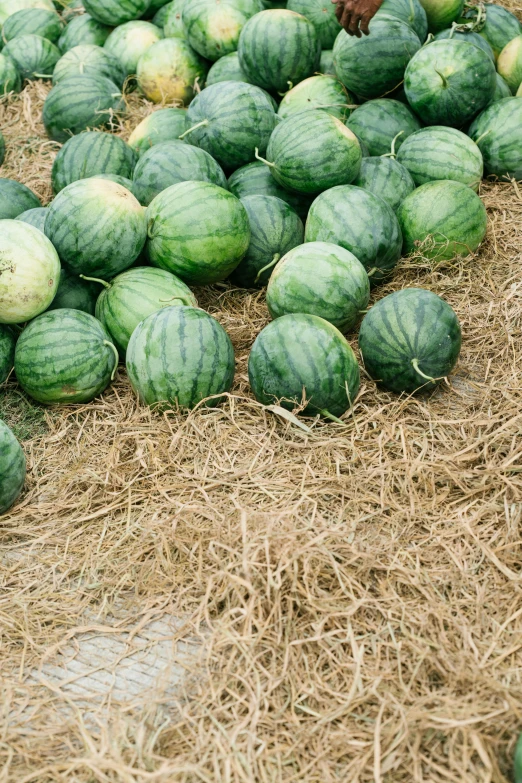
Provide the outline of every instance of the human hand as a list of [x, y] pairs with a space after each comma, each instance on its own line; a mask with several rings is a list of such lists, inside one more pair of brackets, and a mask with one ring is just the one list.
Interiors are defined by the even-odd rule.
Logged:
[[382, 5], [383, 0], [331, 0], [336, 6], [335, 11], [338, 21], [348, 34], [361, 38], [361, 33], [369, 35], [369, 24], [371, 20]]

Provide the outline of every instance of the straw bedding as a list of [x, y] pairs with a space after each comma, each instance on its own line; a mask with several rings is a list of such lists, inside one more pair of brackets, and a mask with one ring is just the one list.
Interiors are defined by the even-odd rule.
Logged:
[[[115, 385], [91, 405], [48, 410], [28, 404], [11, 383], [0, 401], [0, 413], [22, 438], [29, 465], [26, 493], [13, 511], [1, 518], [0, 665], [1, 682], [0, 781], [76, 781], [269, 783], [355, 781], [362, 783], [498, 783], [511, 780], [511, 758], [522, 719], [522, 436], [522, 192], [515, 183], [483, 185], [489, 217], [488, 239], [475, 257], [438, 266], [404, 260], [390, 285], [375, 291], [376, 298], [407, 285], [424, 286], [443, 296], [456, 310], [463, 328], [463, 350], [454, 376], [430, 397], [400, 398], [380, 390], [365, 376], [355, 408], [342, 425], [307, 419], [308, 432], [254, 402], [247, 385], [246, 362], [250, 345], [269, 317], [261, 294], [231, 289], [225, 284], [197, 292], [200, 301], [228, 330], [237, 352], [235, 389], [221, 409], [159, 415], [138, 405], [122, 370]], [[181, 664], [187, 674], [173, 696], [152, 691], [142, 703], [124, 703], [108, 694], [103, 706], [80, 707], [64, 687], [37, 673], [86, 631], [133, 633], [166, 613], [182, 619], [174, 639], [195, 639], [199, 653]], [[46, 139], [39, 118], [47, 87], [37, 82], [0, 107], [0, 123], [9, 148], [1, 176], [16, 177], [49, 201], [49, 171], [58, 146]], [[122, 136], [152, 108], [132, 96]]]

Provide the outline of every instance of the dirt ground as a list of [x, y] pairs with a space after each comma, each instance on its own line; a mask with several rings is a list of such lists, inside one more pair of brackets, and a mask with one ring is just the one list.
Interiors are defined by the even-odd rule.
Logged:
[[[464, 331], [461, 358], [449, 382], [427, 397], [398, 397], [377, 388], [365, 375], [355, 407], [343, 425], [307, 419], [308, 432], [262, 408], [250, 394], [245, 364], [254, 338], [269, 318], [262, 294], [230, 289], [226, 284], [197, 292], [200, 303], [219, 319], [233, 340], [238, 363], [234, 392], [220, 409], [160, 415], [138, 405], [121, 368], [116, 384], [91, 405], [45, 409], [29, 402], [11, 382], [0, 394], [0, 414], [21, 438], [28, 458], [28, 482], [20, 503], [1, 519], [0, 602], [0, 782], [247, 783], [422, 783], [498, 783], [511, 780], [512, 751], [522, 724], [522, 192], [515, 182], [481, 187], [489, 218], [487, 241], [474, 257], [437, 266], [404, 259], [391, 283], [374, 291], [374, 300], [405, 286], [426, 287], [444, 297], [455, 309]], [[109, 682], [103, 698], [87, 703], [51, 672], [89, 635], [130, 645], [150, 623], [176, 617], [172, 664], [180, 674], [175, 689], [160, 681], [136, 699]], [[57, 145], [46, 139], [39, 117], [48, 86], [36, 82], [0, 106], [0, 123], [9, 151], [0, 174], [28, 184], [47, 202], [51, 197], [49, 175]], [[133, 97], [123, 137], [150, 108]], [[183, 639], [193, 645], [188, 656], [179, 651]]]

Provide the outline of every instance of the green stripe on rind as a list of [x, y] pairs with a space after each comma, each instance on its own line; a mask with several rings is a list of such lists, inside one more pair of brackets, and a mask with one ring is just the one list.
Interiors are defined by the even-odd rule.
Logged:
[[[176, 37], [185, 38], [185, 30], [182, 19], [182, 10], [186, 0], [174, 0], [166, 5], [165, 17], [163, 26], [165, 37]], [[153, 22], [158, 25], [158, 23], [155, 16]]]
[[187, 127], [193, 127], [202, 122], [208, 123], [191, 132], [185, 137], [187, 141], [202, 148], [211, 155], [226, 169], [235, 169], [254, 160], [256, 147], [263, 156], [271, 135], [277, 122], [277, 118], [269, 99], [262, 90], [253, 85], [241, 82], [229, 81], [212, 85], [203, 90], [192, 102], [187, 112]]
[[84, 0], [84, 6], [86, 11], [95, 19], [101, 23], [115, 27], [131, 20], [137, 19], [145, 13], [150, 3], [150, 0]]
[[[427, 290], [410, 288], [386, 296], [375, 304], [363, 319], [359, 335], [359, 345], [366, 370], [373, 379], [380, 382], [390, 391], [411, 393], [419, 389], [430, 390], [444, 377], [450, 373], [456, 362], [461, 348], [461, 332], [458, 320], [453, 310], [444, 300]], [[415, 359], [422, 374], [437, 380], [429, 381], [417, 372], [413, 363]]]
[[323, 241], [337, 244], [353, 253], [363, 265], [369, 274], [372, 285], [380, 282], [390, 274], [401, 256], [402, 236], [397, 218], [389, 205], [380, 197], [361, 188], [349, 185], [333, 188], [320, 195], [311, 206], [306, 225], [305, 242]]
[[475, 251], [484, 238], [487, 226], [487, 217], [486, 210], [481, 200], [469, 187], [457, 182], [446, 180], [427, 183], [418, 188], [405, 199], [398, 211], [398, 216], [404, 239], [404, 250], [405, 254], [418, 253], [424, 257], [439, 260], [452, 259], [458, 256], [466, 256]]
[[207, 87], [220, 82], [229, 81], [237, 81], [250, 83], [248, 78], [242, 69], [239, 63], [238, 52], [232, 52], [216, 61], [211, 67], [207, 75], [206, 84]]
[[101, 127], [109, 123], [113, 115], [123, 110], [125, 105], [118, 87], [112, 82], [104, 77], [82, 76], [74, 76], [66, 79], [54, 86], [47, 96], [43, 108], [43, 120], [48, 136], [54, 140], [61, 142], [67, 141], [71, 136], [89, 128]]
[[127, 76], [135, 74], [140, 57], [154, 44], [163, 38], [162, 30], [150, 22], [142, 21], [130, 21], [116, 28], [109, 36], [105, 42], [104, 49], [116, 59]]
[[521, 154], [522, 142], [522, 102], [520, 98], [511, 97], [498, 101], [491, 105], [477, 117], [471, 125], [468, 132], [470, 137], [476, 142], [483, 156], [486, 174], [502, 178], [509, 178], [522, 179], [522, 158]]
[[304, 16], [313, 24], [322, 49], [331, 49], [341, 28], [335, 14], [335, 7], [331, 0], [288, 0], [287, 6], [288, 10], [295, 12]]
[[14, 219], [20, 221], [21, 221], [33, 226], [43, 233], [44, 231], [45, 221], [47, 213], [47, 208], [39, 207], [35, 208], [32, 208], [23, 212]]
[[169, 108], [165, 109], [160, 109], [147, 116], [133, 131], [128, 141], [129, 146], [134, 149], [139, 157], [154, 145], [160, 143], [167, 141], [178, 140], [187, 128], [186, 117], [187, 113], [185, 110], [176, 108]]
[[509, 86], [501, 76], [497, 72], [496, 77], [496, 86], [495, 91], [491, 100], [490, 104], [496, 102], [505, 98], [509, 98], [513, 97], [511, 90]]
[[115, 174], [132, 180], [133, 173], [137, 158], [136, 153], [120, 138], [111, 134], [93, 131], [82, 133], [69, 139], [59, 151], [54, 161], [51, 176], [54, 193], [58, 193], [65, 187], [75, 181], [91, 177], [97, 174]]
[[16, 66], [11, 58], [0, 52], [0, 96], [4, 95], [10, 92], [18, 93], [21, 89], [22, 83], [21, 77]]
[[88, 14], [83, 14], [73, 18], [67, 25], [58, 42], [58, 47], [62, 54], [79, 45], [90, 44], [103, 46], [112, 29], [102, 24], [94, 19]]
[[175, 274], [190, 284], [202, 285], [225, 279], [241, 261], [247, 251], [250, 239], [250, 230], [247, 212], [237, 198], [227, 191], [212, 184], [203, 182], [184, 182], [172, 186], [161, 192], [151, 203], [147, 209], [148, 236], [147, 251], [152, 264]]
[[110, 345], [110, 337], [100, 322], [89, 314], [74, 309], [57, 309], [45, 313], [31, 322], [22, 333], [18, 340], [15, 352], [15, 370], [17, 378], [24, 391], [37, 401], [48, 404], [59, 403], [83, 403], [94, 399], [108, 386], [116, 366], [116, 356]]
[[291, 313], [306, 313], [318, 316], [330, 322], [342, 332], [349, 331], [359, 319], [361, 310], [367, 307], [370, 295], [370, 285], [366, 270], [354, 255], [340, 246], [324, 242], [310, 242], [290, 250], [275, 268], [269, 282], [266, 295], [267, 305], [273, 319]]
[[4, 41], [8, 41], [22, 35], [33, 34], [39, 35], [49, 40], [54, 43], [58, 40], [63, 30], [63, 25], [57, 13], [41, 8], [25, 8], [10, 15], [3, 25], [2, 34]]
[[0, 421], [0, 514], [5, 513], [14, 503], [20, 494], [25, 480], [26, 472], [26, 458], [20, 445], [10, 429], [1, 419]]
[[455, 31], [454, 28], [451, 29], [444, 30], [436, 34], [435, 40], [442, 40], [451, 39], [473, 44], [485, 52], [492, 61], [495, 62], [495, 55], [491, 46], [486, 39], [477, 33], [470, 31]]
[[[206, 398], [226, 393], [230, 390], [234, 376], [234, 351], [229, 337], [221, 325], [204, 311], [191, 307], [180, 306], [165, 308], [149, 316], [137, 326], [129, 342], [126, 362], [127, 372], [133, 388], [146, 405], [166, 403], [184, 408], [192, 408]], [[215, 398], [208, 401], [208, 405], [215, 406], [221, 401]]]
[[37, 196], [26, 186], [14, 180], [5, 178], [0, 178], [0, 219], [13, 219], [22, 213], [30, 209], [41, 207], [41, 204]]
[[398, 19], [410, 25], [417, 35], [422, 43], [426, 40], [428, 32], [428, 23], [426, 13], [419, 0], [384, 0], [376, 15], [376, 18], [386, 18], [390, 16]]
[[0, 324], [0, 384], [4, 383], [12, 369], [14, 364], [15, 339], [14, 334], [7, 326]]
[[96, 283], [84, 280], [77, 275], [66, 269], [62, 269], [60, 275], [60, 280], [57, 292], [48, 310], [63, 309], [71, 309], [80, 310], [91, 315], [95, 315], [95, 308], [97, 299], [101, 289], [100, 285]]
[[269, 169], [263, 162], [254, 162], [237, 169], [230, 177], [228, 181], [229, 190], [238, 198], [242, 199], [246, 196], [257, 195], [274, 196], [286, 202], [295, 210], [302, 220], [305, 220], [313, 197], [302, 194], [291, 193], [278, 184], [271, 174]]
[[16, 37], [4, 46], [4, 54], [10, 57], [14, 62], [23, 79], [34, 79], [42, 76], [51, 77], [55, 66], [60, 58], [60, 51], [51, 41], [38, 35], [31, 34]]
[[395, 151], [397, 151], [408, 136], [421, 128], [421, 124], [408, 106], [394, 99], [376, 99], [363, 104], [353, 111], [346, 124], [367, 145], [370, 156], [378, 156], [390, 153], [393, 140], [395, 139]]
[[358, 392], [360, 380], [358, 365], [352, 350], [345, 338], [332, 324], [317, 316], [305, 314], [289, 314], [276, 319], [263, 329], [256, 339], [249, 357], [248, 370], [251, 388], [257, 400], [264, 404], [279, 403], [290, 410], [301, 405], [304, 400], [308, 403], [303, 413], [313, 415], [323, 411], [338, 417], [344, 414], [353, 403]]
[[408, 137], [398, 152], [397, 159], [410, 173], [417, 186], [436, 180], [454, 180], [462, 183], [477, 191], [483, 174], [483, 162], [482, 155], [478, 147], [467, 135], [453, 128], [441, 126], [434, 126], [417, 131]]
[[384, 20], [374, 19], [370, 24], [370, 35], [361, 37], [349, 36], [343, 29], [339, 34], [333, 47], [334, 64], [337, 76], [349, 91], [368, 99], [381, 97], [393, 90], [402, 82], [406, 67], [421, 46], [421, 42], [416, 34], [406, 23], [394, 19]]
[[298, 215], [286, 202], [272, 196], [258, 195], [250, 195], [240, 199], [248, 215], [251, 232], [251, 238], [247, 253], [230, 277], [231, 282], [239, 286], [247, 288], [266, 285], [273, 271], [273, 266], [260, 273], [264, 269], [272, 263], [275, 257], [281, 258], [290, 250], [304, 241], [304, 226]]
[[96, 316], [106, 327], [121, 356], [124, 358], [131, 335], [138, 324], [151, 314], [163, 308], [177, 305], [197, 306], [197, 301], [194, 295], [186, 285], [172, 274], [164, 270], [148, 267], [134, 267], [119, 275], [112, 280], [109, 287], [102, 290], [96, 304]]
[[283, 120], [290, 116], [314, 109], [321, 109], [331, 114], [341, 120], [346, 121], [351, 112], [350, 106], [355, 105], [355, 98], [349, 94], [341, 83], [334, 77], [326, 75], [318, 75], [308, 78], [298, 84], [283, 97], [278, 109], [278, 114]]
[[429, 31], [433, 33], [448, 27], [461, 16], [464, 6], [464, 0], [419, 0], [426, 11]]
[[411, 106], [427, 125], [448, 125], [454, 127], [460, 127], [470, 120], [483, 108], [489, 104], [496, 87], [496, 74], [494, 65], [491, 60], [483, 51], [472, 45], [461, 41], [444, 40], [434, 42], [422, 48], [410, 62], [406, 70], [404, 81], [406, 95]]
[[57, 62], [53, 72], [53, 85], [67, 78], [80, 75], [101, 76], [109, 79], [121, 88], [125, 80], [125, 73], [117, 60], [102, 48], [91, 44], [75, 46], [63, 55]]
[[319, 61], [321, 48], [313, 24], [302, 15], [283, 9], [262, 11], [246, 23], [240, 35], [238, 49], [239, 60], [242, 68], [251, 82], [270, 91], [285, 92], [291, 87], [316, 72]]
[[503, 48], [514, 38], [522, 33], [522, 28], [516, 16], [505, 8], [501, 6], [493, 4], [486, 4], [486, 22], [480, 33], [490, 44], [496, 57], [498, 57]]
[[395, 212], [408, 194], [415, 190], [415, 184], [411, 175], [405, 167], [392, 158], [386, 157], [368, 157], [363, 158], [359, 175], [353, 184], [373, 193], [385, 201]]
[[218, 3], [213, 0], [191, 0], [183, 4], [182, 13], [182, 21], [186, 36], [191, 46], [203, 57], [212, 61], [216, 61], [221, 57], [237, 50], [240, 32], [245, 24], [249, 19], [263, 10], [262, 0], [222, 0]]

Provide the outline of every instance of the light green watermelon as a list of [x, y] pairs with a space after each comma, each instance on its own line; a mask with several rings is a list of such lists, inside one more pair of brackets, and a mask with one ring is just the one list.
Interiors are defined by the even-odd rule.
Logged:
[[13, 60], [4, 53], [0, 53], [0, 96], [12, 92], [18, 93], [21, 90], [22, 82], [21, 76]]
[[249, 19], [264, 9], [261, 0], [190, 0], [182, 5], [182, 21], [185, 33], [189, 43], [201, 56], [210, 61], [216, 61], [221, 57], [237, 50], [238, 42], [242, 28]]
[[0, 385], [5, 382], [14, 366], [14, 356], [16, 340], [14, 333], [7, 325], [0, 324]]
[[163, 38], [163, 31], [150, 22], [142, 21], [131, 21], [117, 27], [109, 36], [105, 42], [104, 49], [118, 61], [126, 75], [136, 75], [139, 58], [149, 50], [151, 46]]
[[453, 128], [442, 126], [433, 126], [417, 131], [408, 137], [397, 152], [397, 159], [410, 173], [417, 186], [436, 180], [453, 180], [464, 183], [477, 192], [483, 175], [483, 159], [479, 148], [467, 135]]
[[182, 11], [186, 0], [174, 0], [166, 6], [167, 9], [163, 25], [165, 37], [175, 37], [186, 38], [186, 34], [182, 19]]
[[222, 57], [213, 64], [210, 69], [207, 76], [206, 83], [207, 87], [214, 84], [225, 81], [236, 81], [249, 83], [249, 79], [241, 68], [239, 61], [239, 57], [236, 51]]
[[385, 201], [395, 212], [408, 194], [415, 190], [415, 183], [409, 171], [401, 163], [390, 157], [385, 156], [381, 157], [363, 157], [359, 174], [353, 184], [371, 192]]
[[47, 208], [39, 207], [35, 207], [27, 210], [18, 215], [15, 220], [21, 221], [33, 226], [44, 233], [44, 229], [47, 212]]
[[56, 64], [60, 58], [60, 51], [50, 40], [34, 34], [29, 34], [16, 37], [7, 43], [3, 50], [5, 55], [12, 59], [23, 79], [51, 78]]
[[500, 100], [487, 107], [474, 121], [471, 125], [468, 132], [472, 140], [476, 143], [482, 154], [486, 174], [502, 178], [514, 178], [518, 180], [522, 178], [522, 102], [520, 98], [512, 97]]
[[41, 207], [40, 199], [26, 186], [14, 180], [5, 178], [0, 178], [0, 219], [13, 219], [27, 210], [34, 208]]
[[76, 309], [94, 315], [95, 311], [96, 302], [101, 290], [102, 286], [96, 282], [83, 280], [80, 276], [62, 268], [60, 275], [60, 280], [56, 294], [48, 310], [63, 309]]
[[58, 47], [63, 54], [76, 46], [83, 45], [92, 45], [103, 46], [111, 31], [111, 28], [95, 20], [88, 14], [82, 14], [71, 19], [65, 28], [58, 42]]
[[0, 0], [0, 26], [2, 26], [9, 17], [21, 10], [31, 8], [40, 8], [49, 11], [55, 11], [52, 1], [50, 0]]
[[357, 108], [353, 111], [346, 124], [367, 146], [369, 155], [377, 156], [391, 153], [392, 144], [395, 139], [395, 151], [397, 151], [408, 136], [421, 128], [420, 123], [409, 107], [397, 100], [384, 98], [368, 101]]
[[144, 118], [133, 131], [130, 136], [128, 142], [129, 146], [140, 156], [153, 146], [160, 143], [173, 140], [178, 140], [187, 128], [186, 119], [186, 111], [178, 108], [168, 108], [158, 110]]
[[152, 19], [152, 23], [159, 28], [163, 30], [165, 26], [171, 7], [175, 4], [175, 0], [171, 0], [171, 1], [162, 6], [154, 15]]
[[56, 141], [65, 142], [73, 135], [80, 133], [88, 128], [103, 127], [110, 123], [114, 115], [124, 111], [125, 106], [120, 89], [110, 80], [101, 76], [80, 75], [68, 77], [54, 86], [46, 97], [43, 109], [43, 120], [48, 137]]
[[314, 25], [321, 48], [327, 50], [332, 48], [336, 38], [340, 31], [341, 27], [335, 15], [335, 5], [329, 0], [288, 0], [286, 7], [291, 11], [295, 12], [304, 16]]
[[204, 81], [208, 68], [206, 61], [182, 38], [165, 38], [152, 45], [139, 59], [136, 70], [139, 86], [145, 97], [155, 103], [169, 102], [185, 104], [190, 103], [195, 93], [195, 84], [201, 85]]
[[101, 23], [114, 27], [121, 25], [126, 22], [140, 18], [147, 11], [150, 4], [150, 0], [83, 0], [83, 4], [88, 14]]
[[335, 77], [327, 75], [316, 75], [301, 82], [285, 94], [278, 108], [278, 115], [283, 119], [312, 109], [323, 110], [343, 121], [347, 120], [355, 104], [355, 99]]
[[58, 61], [53, 71], [53, 85], [69, 77], [83, 75], [105, 77], [121, 88], [125, 80], [126, 75], [118, 61], [101, 47], [91, 44], [87, 44], [74, 47], [66, 52]]
[[503, 77], [513, 93], [515, 93], [522, 82], [522, 34], [509, 42], [501, 52], [498, 57], [497, 66], [498, 73]]
[[230, 177], [228, 181], [228, 188], [236, 197], [242, 199], [247, 196], [255, 195], [272, 196], [283, 200], [295, 210], [302, 220], [305, 220], [312, 200], [311, 196], [291, 192], [279, 185], [271, 174], [269, 168], [262, 162], [253, 162], [236, 170]]
[[2, 36], [5, 42], [7, 42], [21, 35], [34, 34], [39, 35], [56, 44], [62, 33], [64, 25], [56, 12], [41, 8], [27, 8], [16, 12], [7, 19], [2, 29]]
[[113, 174], [132, 179], [137, 157], [133, 149], [120, 138], [112, 134], [94, 131], [87, 131], [71, 138], [65, 143], [58, 153], [53, 163], [51, 177], [54, 194], [58, 193], [65, 187], [73, 182], [100, 174]]
[[14, 503], [21, 493], [25, 480], [26, 472], [26, 460], [22, 448], [10, 429], [1, 419], [0, 421], [0, 514], [4, 513], [11, 508]]

